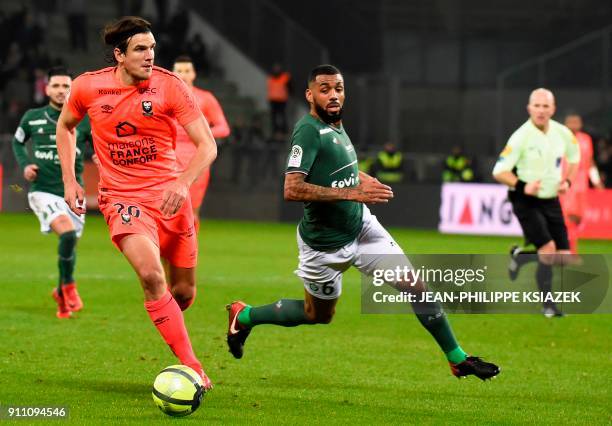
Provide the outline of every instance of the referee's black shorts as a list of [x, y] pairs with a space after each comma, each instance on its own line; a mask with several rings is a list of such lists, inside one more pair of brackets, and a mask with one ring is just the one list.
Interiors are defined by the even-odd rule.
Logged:
[[538, 249], [553, 239], [558, 250], [569, 250], [569, 245], [566, 228], [560, 203], [558, 197], [547, 199], [543, 199], [523, 194], [519, 194], [514, 191], [509, 191], [508, 196], [512, 204], [514, 213], [519, 221], [526, 239], [530, 243], [534, 244]]

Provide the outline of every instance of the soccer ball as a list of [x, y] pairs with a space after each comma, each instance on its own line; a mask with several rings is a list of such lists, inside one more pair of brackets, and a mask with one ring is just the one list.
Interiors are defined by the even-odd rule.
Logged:
[[204, 388], [202, 378], [191, 368], [184, 365], [172, 365], [162, 370], [157, 376], [153, 385], [152, 396], [154, 401], [161, 411], [168, 415], [178, 417], [186, 416], [192, 413], [200, 406], [204, 392]]

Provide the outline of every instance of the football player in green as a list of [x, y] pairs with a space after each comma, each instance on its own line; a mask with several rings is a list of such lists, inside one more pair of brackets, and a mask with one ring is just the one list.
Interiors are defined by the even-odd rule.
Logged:
[[[272, 324], [290, 327], [305, 324], [327, 324], [333, 319], [337, 302], [342, 290], [342, 275], [351, 266], [355, 266], [361, 273], [370, 276], [389, 261], [398, 262], [411, 269], [411, 265], [401, 248], [367, 208], [366, 203], [385, 203], [394, 197], [391, 188], [359, 170], [356, 152], [342, 124], [342, 116], [345, 93], [343, 76], [335, 66], [321, 65], [311, 70], [305, 95], [311, 110], [295, 125], [285, 176], [284, 195], [286, 200], [304, 202], [304, 215], [298, 227], [297, 239], [299, 252], [299, 263], [296, 275], [302, 280], [305, 292], [303, 300], [282, 299], [268, 305], [254, 307], [238, 301], [226, 306], [229, 312], [228, 347], [234, 357], [241, 358], [245, 341], [253, 327], [262, 324]], [[456, 340], [445, 313], [437, 302], [414, 302], [413, 308], [420, 322], [435, 339], [444, 353], [455, 376], [475, 375], [483, 380], [496, 376], [500, 371], [497, 366], [465, 353]], [[413, 292], [425, 291], [424, 282], [390, 282], [394, 287]]]
[[[28, 195], [29, 205], [39, 220], [42, 233], [54, 233], [59, 237], [58, 248], [58, 258], [59, 278], [57, 287], [53, 290], [52, 295], [58, 306], [57, 318], [69, 318], [72, 312], [82, 310], [83, 304], [76, 287], [74, 276], [77, 240], [82, 235], [85, 217], [72, 212], [64, 200], [64, 188], [55, 139], [57, 121], [64, 103], [69, 95], [72, 79], [66, 69], [57, 67], [49, 70], [46, 93], [49, 98], [49, 105], [39, 108], [31, 109], [25, 112], [15, 133], [12, 143], [14, 153], [24, 177], [30, 184]], [[87, 141], [92, 138], [88, 120], [84, 120], [77, 129], [77, 145], [75, 167], [75, 172], [82, 183], [84, 153]], [[28, 151], [26, 145], [29, 140], [31, 143], [32, 156]]]

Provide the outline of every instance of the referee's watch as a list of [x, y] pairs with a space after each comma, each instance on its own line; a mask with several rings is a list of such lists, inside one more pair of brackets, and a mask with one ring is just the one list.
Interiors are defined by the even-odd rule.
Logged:
[[516, 192], [520, 194], [524, 194], [525, 192], [525, 190], [526, 182], [522, 181], [523, 180], [518, 179], [516, 183], [514, 188]]

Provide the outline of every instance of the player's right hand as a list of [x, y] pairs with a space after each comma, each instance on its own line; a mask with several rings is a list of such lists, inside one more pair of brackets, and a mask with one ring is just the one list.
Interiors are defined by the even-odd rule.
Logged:
[[78, 182], [74, 181], [69, 183], [64, 183], [64, 199], [72, 211], [78, 215], [85, 214], [86, 212], [84, 200], [85, 200], [85, 193], [82, 187]]
[[160, 210], [164, 216], [169, 217], [175, 214], [179, 211], [187, 197], [189, 197], [189, 185], [184, 182], [179, 178], [168, 185], [164, 191], [162, 197], [162, 202]]
[[358, 186], [354, 188], [355, 192], [355, 196], [354, 201], [371, 204], [380, 203], [386, 203], [394, 197], [391, 187], [381, 183], [377, 178], [362, 180]]
[[524, 190], [524, 194], [532, 196], [536, 196], [540, 189], [541, 185], [541, 180], [536, 180], [538, 181], [533, 181], [526, 184]]
[[36, 164], [28, 164], [24, 169], [24, 174], [23, 174], [25, 179], [30, 182], [34, 181], [37, 177], [37, 173], [39, 168]]
[[97, 155], [97, 154], [94, 153], [91, 158], [92, 162], [94, 163], [97, 168], [99, 168], [101, 167], [101, 163]]

